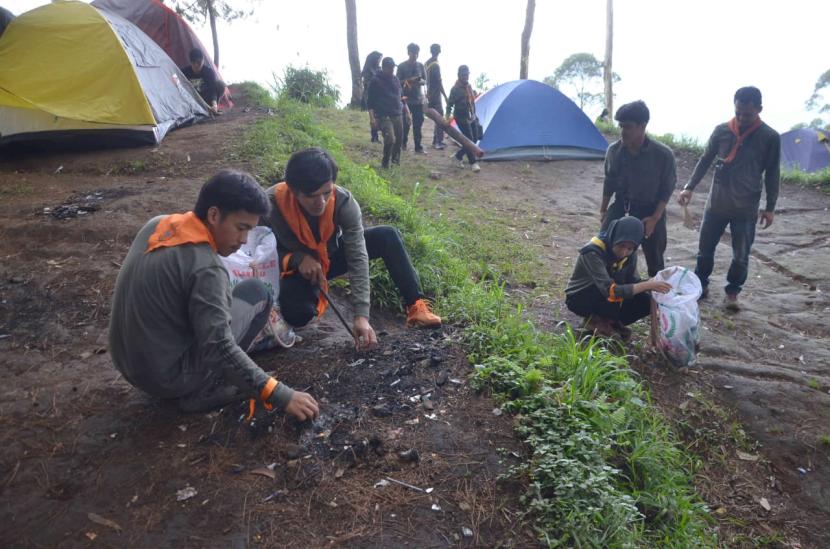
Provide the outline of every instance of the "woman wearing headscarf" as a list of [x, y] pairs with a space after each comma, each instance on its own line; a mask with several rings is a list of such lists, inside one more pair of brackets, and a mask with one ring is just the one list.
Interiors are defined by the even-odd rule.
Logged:
[[601, 233], [580, 250], [572, 276], [565, 291], [567, 307], [576, 314], [586, 318], [586, 326], [598, 335], [611, 336], [616, 331], [626, 340], [632, 332], [626, 326], [649, 315], [651, 305], [648, 291], [667, 292], [672, 288], [669, 283], [655, 278], [640, 282], [637, 271], [637, 249], [644, 237], [644, 226], [637, 217], [627, 216], [612, 222], [605, 232]]
[[[361, 74], [363, 85], [362, 110], [368, 110], [367, 102], [368, 98], [368, 90], [371, 82], [375, 75], [379, 73], [381, 69], [380, 64], [382, 53], [377, 51], [372, 51], [366, 58]], [[371, 142], [379, 142], [378, 128], [373, 127], [370, 121]]]

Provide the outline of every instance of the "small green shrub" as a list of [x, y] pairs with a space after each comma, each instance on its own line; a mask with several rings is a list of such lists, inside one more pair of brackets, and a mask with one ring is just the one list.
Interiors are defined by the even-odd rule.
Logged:
[[807, 186], [816, 187], [826, 192], [830, 192], [830, 166], [819, 171], [810, 173], [795, 169], [793, 170], [785, 170], [782, 174], [782, 181]]
[[289, 66], [284, 69], [282, 78], [273, 73], [273, 80], [272, 89], [278, 98], [286, 97], [303, 103], [321, 107], [331, 107], [336, 106], [340, 99], [340, 89], [330, 81], [328, 73], [325, 69], [318, 71], [312, 70], [308, 66], [301, 68]]

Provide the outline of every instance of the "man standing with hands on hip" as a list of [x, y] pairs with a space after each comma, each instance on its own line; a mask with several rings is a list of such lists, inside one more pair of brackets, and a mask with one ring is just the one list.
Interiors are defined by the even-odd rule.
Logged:
[[[707, 297], [709, 279], [714, 267], [714, 252], [727, 225], [730, 227], [733, 256], [727, 275], [724, 304], [728, 310], [740, 311], [738, 296], [747, 277], [749, 257], [754, 239], [756, 222], [765, 230], [773, 222], [780, 181], [780, 135], [761, 120], [762, 96], [758, 88], [750, 86], [738, 89], [734, 96], [735, 117], [728, 122], [717, 126], [710, 137], [703, 155], [698, 162], [692, 176], [678, 197], [679, 203], [684, 206], [689, 203], [693, 192], [714, 161], [715, 171], [700, 230], [697, 262], [695, 271], [703, 286], [702, 298]], [[766, 193], [765, 209], [758, 211], [763, 189]]]
[[[672, 150], [665, 145], [649, 138], [645, 133], [650, 117], [649, 109], [642, 100], [620, 106], [615, 116], [621, 130], [621, 138], [610, 146], [606, 154], [605, 165], [605, 175], [600, 213], [602, 222], [601, 231], [607, 231], [612, 222], [627, 215], [637, 217], [644, 224], [644, 238], [642, 246], [648, 269], [649, 277], [653, 277], [664, 268], [664, 254], [667, 242], [667, 234], [665, 208], [675, 188], [676, 182], [676, 162]], [[608, 204], [613, 195], [614, 200], [609, 209]]]

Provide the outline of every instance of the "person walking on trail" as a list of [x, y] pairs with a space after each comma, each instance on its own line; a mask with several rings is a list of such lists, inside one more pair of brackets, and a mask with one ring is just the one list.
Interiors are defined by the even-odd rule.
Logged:
[[381, 71], [375, 75], [369, 85], [367, 93], [367, 105], [372, 127], [381, 131], [384, 141], [382, 163], [382, 168], [389, 168], [390, 159], [392, 163], [399, 166], [403, 134], [403, 118], [402, 87], [399, 80], [394, 74], [395, 62], [390, 56], [383, 59]]
[[266, 190], [273, 207], [266, 220], [277, 236], [281, 270], [279, 301], [282, 318], [292, 326], [303, 326], [325, 312], [328, 303], [322, 291], [327, 289], [329, 279], [348, 273], [353, 307], [355, 312], [352, 330], [357, 350], [368, 349], [377, 346], [377, 337], [369, 321], [370, 305], [369, 260], [382, 258], [406, 305], [407, 325], [418, 327], [439, 327], [442, 319], [433, 313], [422, 293], [418, 276], [412, 265], [398, 230], [389, 226], [377, 226], [364, 229], [360, 207], [350, 192], [335, 185], [339, 167], [327, 152], [319, 148], [310, 148], [293, 153], [285, 167], [285, 181]]
[[[475, 108], [475, 96], [469, 81], [470, 70], [468, 66], [462, 64], [457, 71], [458, 79], [451, 89], [447, 104], [446, 120], [451, 120], [454, 114], [459, 131], [474, 143], [481, 136], [475, 136], [473, 130], [473, 124], [476, 119]], [[472, 153], [462, 148], [454, 155], [459, 167], [464, 168], [463, 158], [465, 154], [473, 172], [480, 172], [480, 167]]]
[[407, 47], [408, 59], [397, 66], [397, 76], [401, 83], [408, 108], [411, 117], [406, 117], [404, 123], [402, 149], [406, 149], [411, 124], [415, 150], [417, 154], [427, 154], [422, 145], [422, 127], [424, 120], [424, 114], [423, 109], [425, 101], [423, 87], [426, 82], [426, 74], [423, 64], [417, 61], [420, 49], [417, 44], [411, 43]]
[[618, 333], [623, 339], [628, 339], [632, 332], [627, 326], [649, 315], [651, 308], [650, 290], [665, 293], [672, 288], [668, 282], [652, 278], [641, 282], [638, 277], [636, 251], [644, 236], [644, 224], [632, 215], [610, 222], [607, 231], [602, 232], [579, 251], [573, 273], [565, 291], [567, 308], [576, 314], [586, 319], [586, 328], [601, 336], [611, 336]]
[[190, 64], [180, 68], [185, 77], [189, 80], [201, 97], [209, 107], [212, 113], [218, 114], [218, 99], [225, 93], [225, 84], [220, 81], [216, 73], [212, 67], [205, 63], [204, 54], [199, 48], [192, 48], [189, 53], [189, 58]]
[[[606, 153], [603, 192], [600, 209], [601, 230], [607, 230], [610, 223], [627, 215], [639, 218], [644, 224], [644, 240], [642, 245], [649, 276], [653, 276], [664, 269], [664, 255], [667, 243], [667, 232], [665, 208], [676, 186], [676, 161], [672, 150], [665, 145], [649, 138], [645, 133], [650, 117], [649, 109], [643, 101], [636, 101], [622, 106], [617, 110], [615, 118], [619, 123], [621, 138], [610, 146]], [[614, 200], [609, 209], [609, 202], [613, 195]]]
[[244, 172], [226, 169], [219, 172], [204, 184], [192, 212], [155, 217], [147, 222], [134, 239], [116, 280], [109, 329], [109, 348], [115, 368], [134, 386], [154, 396], [178, 400], [180, 410], [187, 412], [199, 412], [248, 399], [261, 399], [266, 408], [277, 408], [301, 420], [315, 418], [320, 411], [312, 395], [294, 390], [265, 373], [246, 353], [266, 324], [272, 307], [272, 297], [264, 283], [256, 279], [243, 280], [231, 290], [228, 274], [219, 256], [228, 256], [245, 243], [249, 232], [269, 210], [269, 202], [263, 190], [252, 176]]
[[[717, 126], [710, 137], [703, 155], [699, 160], [691, 177], [678, 197], [680, 204], [685, 206], [689, 203], [693, 192], [714, 161], [715, 170], [699, 233], [699, 245], [695, 272], [703, 285], [703, 299], [708, 295], [709, 278], [714, 268], [714, 252], [728, 224], [731, 233], [732, 259], [726, 278], [724, 305], [728, 310], [740, 310], [738, 296], [747, 278], [749, 259], [755, 235], [755, 226], [759, 223], [766, 230], [773, 222], [780, 181], [780, 135], [760, 119], [762, 96], [758, 88], [749, 86], [738, 89], [734, 96], [735, 117], [728, 122]], [[758, 210], [763, 189], [766, 194], [765, 209]]]
[[[361, 74], [363, 86], [362, 106], [363, 110], [369, 110], [368, 103], [368, 92], [370, 84], [376, 75], [381, 72], [381, 63], [382, 53], [377, 51], [372, 51], [366, 58]], [[370, 130], [371, 142], [379, 142], [379, 129], [372, 121], [370, 115]]]
[[[447, 96], [443, 86], [440, 66], [438, 62], [438, 57], [441, 52], [441, 48], [439, 44], [431, 44], [430, 51], [432, 55], [425, 65], [425, 69], [427, 78], [427, 97], [428, 107], [434, 109], [443, 117], [444, 111], [442, 99], [446, 100]], [[441, 150], [445, 149], [443, 127], [439, 124], [435, 124], [432, 145], [434, 149]]]

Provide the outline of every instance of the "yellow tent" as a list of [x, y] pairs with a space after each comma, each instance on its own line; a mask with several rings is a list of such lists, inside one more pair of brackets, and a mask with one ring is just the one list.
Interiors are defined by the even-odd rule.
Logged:
[[159, 142], [169, 130], [207, 115], [206, 106], [172, 61], [154, 42], [135, 26], [118, 16], [77, 1], [62, 1], [43, 6], [22, 14], [10, 23], [0, 40], [0, 144], [10, 141], [72, 139], [82, 134], [105, 138], [110, 143], [114, 136], [148, 142]]

